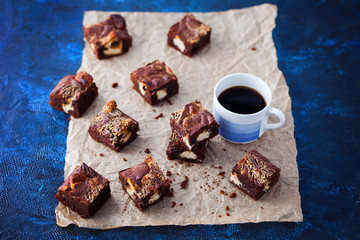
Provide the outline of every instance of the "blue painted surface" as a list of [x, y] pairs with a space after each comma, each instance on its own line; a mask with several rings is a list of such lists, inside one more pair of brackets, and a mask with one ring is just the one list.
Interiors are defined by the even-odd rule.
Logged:
[[81, 24], [84, 10], [127, 11], [217, 11], [251, 6], [264, 2], [256, 0], [233, 1], [229, 0], [145, 1], [116, 1], [94, 0], [66, 1], [60, 0], [16, 1], [2, 0], [0, 10], [0, 195], [0, 239], [11, 239], [57, 238], [66, 239], [120, 238], [189, 239], [225, 239], [229, 238], [250, 239], [258, 238], [273, 239], [360, 239], [360, 86], [360, 1], [279, 1], [270, 1], [278, 6], [278, 15], [273, 36], [278, 55], [278, 63], [285, 76], [293, 103], [300, 181], [300, 189], [304, 219], [304, 223], [272, 223], [193, 226], [179, 227], [172, 226], [154, 227], [129, 227], [105, 231], [78, 228], [74, 226], [63, 228], [56, 226], [54, 212], [57, 202], [54, 196], [57, 188], [62, 182], [68, 123], [66, 115], [54, 110], [47, 104], [49, 93], [61, 77], [75, 72], [80, 67], [83, 45]]

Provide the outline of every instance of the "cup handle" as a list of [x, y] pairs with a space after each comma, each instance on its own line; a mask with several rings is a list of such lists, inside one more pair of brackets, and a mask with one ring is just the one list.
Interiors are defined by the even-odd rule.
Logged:
[[276, 123], [267, 123], [265, 126], [265, 131], [271, 129], [275, 129], [281, 127], [285, 122], [285, 117], [284, 113], [280, 110], [276, 108], [270, 108], [268, 112], [268, 116], [269, 114], [273, 114], [277, 116], [280, 120], [280, 122]]

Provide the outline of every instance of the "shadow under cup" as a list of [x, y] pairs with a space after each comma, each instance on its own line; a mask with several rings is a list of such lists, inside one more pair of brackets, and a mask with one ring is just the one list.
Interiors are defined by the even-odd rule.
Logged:
[[[260, 137], [266, 130], [281, 127], [285, 121], [285, 115], [278, 109], [270, 107], [272, 96], [269, 86], [261, 79], [253, 75], [244, 73], [235, 73], [224, 77], [217, 83], [214, 90], [213, 103], [213, 115], [220, 126], [219, 131], [220, 136], [229, 141], [235, 143], [248, 143], [253, 141]], [[264, 98], [266, 105], [263, 109], [255, 113], [249, 114], [241, 114], [232, 112], [223, 107], [218, 100], [219, 95], [225, 90], [237, 86], [242, 86], [254, 89]], [[278, 116], [280, 120], [280, 123], [271, 124], [267, 123], [269, 114], [274, 114]]]

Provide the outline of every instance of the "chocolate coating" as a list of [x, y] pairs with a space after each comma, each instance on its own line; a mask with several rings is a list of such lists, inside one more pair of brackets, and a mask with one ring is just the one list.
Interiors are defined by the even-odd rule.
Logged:
[[277, 183], [280, 177], [280, 169], [274, 165], [265, 157], [255, 150], [251, 150], [236, 164], [231, 173], [232, 177], [239, 181], [229, 180], [242, 191], [248, 195], [255, 200], [257, 200], [260, 198], [270, 189]]
[[96, 212], [110, 196], [110, 182], [84, 163], [81, 165], [77, 166], [71, 174], [66, 179], [64, 183], [59, 187], [57, 192], [56, 197], [60, 202], [74, 211], [76, 211], [83, 218], [87, 218], [93, 216]]

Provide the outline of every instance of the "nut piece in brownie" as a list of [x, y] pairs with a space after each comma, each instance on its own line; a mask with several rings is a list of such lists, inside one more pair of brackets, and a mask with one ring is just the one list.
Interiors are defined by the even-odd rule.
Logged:
[[129, 168], [119, 171], [119, 179], [122, 185], [123, 190], [129, 195], [139, 209], [142, 210], [159, 201], [169, 192], [170, 185], [169, 180], [165, 178], [163, 173], [151, 156], [147, 155], [144, 162]]
[[49, 105], [55, 109], [66, 113], [71, 115], [76, 118], [80, 117], [92, 103], [98, 94], [98, 90], [96, 85], [93, 81], [93, 79], [91, 75], [85, 72], [80, 72], [75, 75], [68, 75], [61, 79], [60, 81], [50, 94], [50, 100]]
[[257, 200], [261, 197], [272, 187], [277, 183], [280, 177], [280, 169], [272, 164], [270, 161], [255, 150], [251, 150], [239, 161], [233, 169], [231, 173], [230, 181], [242, 191], [248, 195], [255, 200]]
[[170, 139], [170, 141], [166, 151], [167, 158], [170, 160], [179, 160], [192, 162], [197, 163], [203, 163], [204, 158], [205, 160], [206, 148], [207, 146], [209, 141], [204, 141], [198, 144], [196, 144], [190, 149], [179, 137], [176, 133], [172, 132]]
[[173, 73], [171, 69], [164, 63], [157, 60], [144, 66], [132, 72], [130, 76], [133, 84], [133, 88], [143, 97], [146, 102], [153, 106], [161, 101], [165, 100], [169, 98], [177, 93], [179, 88], [177, 78]]
[[57, 192], [56, 197], [62, 204], [68, 207], [72, 210], [76, 212], [83, 218], [87, 218], [93, 216], [96, 212], [110, 196], [110, 182], [90, 167], [84, 163], [76, 167], [72, 173], [68, 176], [63, 184], [59, 187]]
[[196, 100], [186, 105], [181, 109], [173, 113], [170, 122], [171, 127], [173, 131], [179, 136], [189, 149], [190, 149], [196, 144], [207, 141], [217, 135], [219, 131], [219, 126], [212, 114], [209, 111], [205, 110], [199, 101]]
[[186, 14], [181, 21], [173, 25], [170, 29], [168, 33], [168, 45], [179, 51], [183, 54], [190, 57], [197, 52], [203, 47], [210, 42], [211, 28], [197, 19], [191, 14]]
[[113, 56], [120, 55], [127, 52], [132, 45], [132, 37], [128, 33], [126, 27], [126, 21], [121, 15], [117, 14], [113, 14], [105, 21], [100, 23], [87, 25], [83, 26], [84, 35], [95, 55], [99, 59], [109, 58]]
[[103, 144], [108, 147], [115, 151], [119, 151], [129, 143], [135, 139], [137, 135], [137, 131], [139, 130], [139, 125], [137, 121], [127, 115], [117, 108], [116, 103], [113, 99], [103, 107], [103, 111], [97, 114], [93, 120], [88, 130], [91, 137], [96, 141]]

